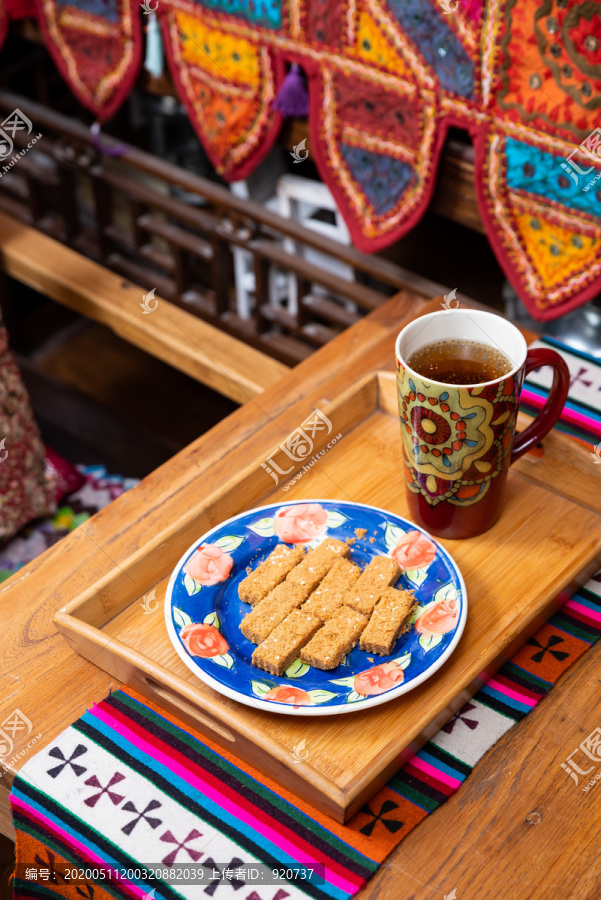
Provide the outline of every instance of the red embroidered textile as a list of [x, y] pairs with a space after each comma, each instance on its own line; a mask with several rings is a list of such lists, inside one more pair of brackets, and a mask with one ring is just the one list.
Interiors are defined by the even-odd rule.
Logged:
[[80, 102], [102, 120], [112, 117], [130, 93], [139, 70], [142, 52], [142, 41], [140, 7], [136, 0], [74, 0], [70, 2], [55, 0], [33, 0], [44, 36], [45, 43], [59, 71]]
[[6, 330], [0, 318], [0, 544], [15, 534], [31, 520], [54, 511], [57, 485], [55, 475], [44, 467], [44, 448], [31, 409], [27, 392], [9, 347]]

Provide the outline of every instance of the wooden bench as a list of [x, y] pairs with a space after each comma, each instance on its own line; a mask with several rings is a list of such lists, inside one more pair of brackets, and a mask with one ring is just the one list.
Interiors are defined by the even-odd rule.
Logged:
[[[142, 306], [145, 290], [38, 231], [0, 212], [0, 267], [10, 276], [58, 302], [109, 327], [123, 338], [239, 403], [243, 403], [275, 382], [289, 370], [287, 366], [164, 299], [156, 296], [157, 305], [152, 312], [145, 312]], [[148, 308], [154, 307], [154, 301], [148, 300]]]

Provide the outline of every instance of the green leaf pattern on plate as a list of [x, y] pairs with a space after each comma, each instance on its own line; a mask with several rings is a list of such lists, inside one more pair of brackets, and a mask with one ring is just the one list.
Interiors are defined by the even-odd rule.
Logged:
[[405, 533], [403, 529], [388, 522], [386, 523], [384, 539], [387, 549], [390, 551], [394, 550]]
[[338, 685], [347, 687], [348, 686], [352, 686], [354, 682], [354, 676], [344, 678], [340, 679], [336, 679], [330, 680], [330, 683]]
[[414, 608], [412, 612], [407, 621], [407, 623], [411, 625], [415, 623], [421, 614], [422, 614], [426, 607], [422, 604], [417, 604]]
[[458, 593], [455, 587], [452, 583], [448, 583], [437, 590], [433, 598], [433, 602], [439, 602], [447, 600], [456, 600], [458, 597]]
[[227, 553], [231, 553], [239, 547], [244, 542], [244, 537], [233, 535], [229, 535], [219, 538], [215, 543], [215, 545]]
[[302, 677], [305, 673], [309, 671], [310, 667], [299, 659], [297, 659], [285, 670], [284, 675], [289, 678], [294, 678], [294, 679]]
[[327, 515], [327, 528], [337, 528], [343, 525], [348, 519], [348, 517], [339, 512], [335, 511], [329, 511]]
[[414, 585], [418, 587], [426, 580], [427, 576], [427, 571], [428, 567], [426, 567], [410, 570], [405, 570], [404, 573], [405, 577]]
[[202, 586], [199, 582], [195, 581], [191, 576], [186, 573], [184, 576], [184, 585], [188, 595], [192, 596], [197, 593], [201, 590]]
[[234, 658], [228, 653], [226, 653], [221, 655], [212, 657], [210, 658], [213, 663], [220, 666], [230, 669], [234, 666]]
[[347, 697], [347, 703], [351, 703], [367, 699], [367, 697], [358, 693], [354, 690], [352, 690]]
[[429, 632], [425, 632], [420, 636], [419, 640], [419, 644], [426, 652], [430, 650], [435, 648], [443, 639], [443, 635]]
[[307, 692], [311, 700], [311, 705], [317, 705], [328, 701], [336, 696], [336, 694], [329, 691], [321, 690], [314, 690]]
[[173, 618], [175, 623], [178, 627], [183, 628], [188, 625], [192, 624], [192, 620], [190, 616], [179, 608], [175, 607], [173, 609]]
[[251, 687], [254, 694], [259, 697], [262, 698], [268, 693], [272, 690], [273, 686], [263, 681], [257, 680], [251, 680]]
[[248, 526], [251, 531], [260, 536], [265, 537], [270, 537], [275, 534], [274, 525], [274, 517], [266, 517], [261, 519], [252, 525]]

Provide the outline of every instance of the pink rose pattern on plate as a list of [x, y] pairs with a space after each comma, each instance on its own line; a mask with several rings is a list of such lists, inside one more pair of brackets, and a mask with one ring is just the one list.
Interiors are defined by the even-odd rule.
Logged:
[[204, 586], [211, 586], [223, 582], [229, 577], [233, 564], [232, 556], [216, 545], [207, 544], [199, 546], [182, 570], [196, 582]]
[[391, 689], [404, 680], [404, 670], [396, 661], [389, 663], [381, 664], [354, 676], [353, 686], [355, 691], [362, 696], [371, 696], [383, 693]]
[[421, 634], [428, 633], [444, 635], [454, 630], [458, 621], [460, 610], [459, 601], [456, 599], [446, 599], [433, 604], [429, 605], [425, 612], [423, 612], [415, 622], [415, 629]]
[[417, 529], [406, 533], [400, 540], [391, 555], [396, 561], [402, 570], [413, 570], [427, 567], [432, 563], [436, 556], [437, 552], [436, 544], [428, 537]]
[[305, 543], [311, 541], [325, 533], [327, 526], [327, 512], [318, 504], [300, 504], [283, 508], [277, 512], [274, 518], [274, 532], [284, 543]]
[[182, 628], [180, 635], [183, 644], [191, 655], [206, 658], [224, 655], [229, 650], [229, 646], [227, 642], [216, 626], [202, 623], [195, 624], [193, 623]]

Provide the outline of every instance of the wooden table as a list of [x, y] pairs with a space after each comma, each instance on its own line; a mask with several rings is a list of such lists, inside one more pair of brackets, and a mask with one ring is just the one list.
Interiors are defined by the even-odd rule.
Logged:
[[[559, 765], [601, 721], [599, 652], [597, 647], [574, 666], [533, 713], [512, 730], [485, 756], [460, 791], [407, 837], [365, 889], [361, 897], [399, 899], [441, 897], [456, 889], [456, 900], [487, 898], [530, 900], [560, 896], [576, 900], [597, 897], [601, 868], [597, 847], [601, 832], [601, 791], [581, 794]], [[228, 447], [259, 440], [268, 416], [273, 435], [297, 425], [299, 409], [323, 400], [327, 384], [336, 379], [341, 360], [371, 369], [393, 365], [393, 338], [407, 318], [437, 306], [400, 294], [311, 357], [146, 478], [140, 486], [119, 499], [0, 586], [0, 611], [3, 633], [2, 695], [0, 722], [17, 707], [32, 721], [32, 735], [15, 743], [15, 753], [25, 749], [32, 736], [42, 733], [31, 753], [43, 747], [89, 707], [119, 685], [117, 681], [73, 653], [52, 625], [53, 614], [79, 589], [84, 575], [105, 573], [122, 554], [135, 551], [128, 533], [135, 523], [136, 541], [156, 536], [165, 501], [186, 503], [186, 489], [201, 471], [214, 472]], [[580, 468], [570, 487], [571, 495], [588, 508], [601, 508], [601, 473], [592, 465], [583, 465], [585, 451], [571, 441], [565, 452], [580, 460]], [[523, 459], [517, 463], [524, 476], [562, 491], [561, 472]], [[0, 780], [0, 832], [12, 836], [8, 798], [13, 774], [7, 771]], [[15, 764], [17, 769], [27, 758], [27, 753]]]

